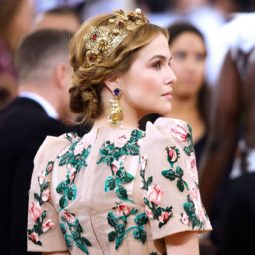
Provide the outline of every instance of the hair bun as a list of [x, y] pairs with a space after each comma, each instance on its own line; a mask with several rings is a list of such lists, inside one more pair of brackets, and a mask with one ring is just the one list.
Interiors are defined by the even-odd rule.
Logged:
[[81, 113], [89, 120], [94, 120], [101, 112], [100, 102], [98, 93], [97, 92], [93, 87], [89, 86], [73, 86], [69, 91], [71, 96], [70, 101], [70, 106], [71, 110], [75, 113]]

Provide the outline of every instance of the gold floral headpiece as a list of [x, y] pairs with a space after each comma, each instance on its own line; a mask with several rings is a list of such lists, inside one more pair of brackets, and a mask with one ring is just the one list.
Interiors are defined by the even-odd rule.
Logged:
[[150, 22], [143, 14], [139, 8], [134, 11], [126, 13], [122, 10], [115, 11], [113, 17], [108, 20], [108, 24], [103, 26], [96, 27], [92, 26], [83, 38], [85, 42], [86, 46], [86, 66], [89, 67], [94, 66], [103, 62], [105, 58], [111, 55], [112, 53], [120, 44], [127, 36], [129, 32], [145, 24]]

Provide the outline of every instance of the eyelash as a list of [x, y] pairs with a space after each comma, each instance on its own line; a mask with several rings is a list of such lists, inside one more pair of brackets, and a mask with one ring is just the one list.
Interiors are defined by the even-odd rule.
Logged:
[[[152, 65], [154, 69], [155, 68], [156, 70], [160, 70], [162, 66], [162, 64], [163, 64], [160, 60], [156, 62]], [[171, 61], [169, 61], [168, 64], [169, 67], [171, 67]]]
[[158, 61], [157, 62], [153, 64], [153, 67], [158, 70], [161, 68], [161, 63], [162, 62]]

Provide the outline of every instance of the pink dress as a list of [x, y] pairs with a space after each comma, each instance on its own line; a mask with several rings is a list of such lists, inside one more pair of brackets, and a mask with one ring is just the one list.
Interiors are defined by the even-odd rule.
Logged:
[[64, 251], [77, 255], [82, 254], [100, 255], [127, 254], [155, 255], [165, 254], [164, 237], [183, 231], [196, 231], [201, 232], [211, 230], [210, 222], [202, 205], [200, 197], [196, 164], [192, 142], [191, 128], [184, 122], [180, 120], [164, 118], [159, 118], [154, 125], [148, 122], [145, 133], [139, 129], [125, 128], [94, 128], [87, 134], [80, 138], [70, 134], [66, 134], [59, 137], [47, 137], [45, 141], [40, 148], [34, 160], [35, 165], [31, 185], [29, 197], [28, 230], [28, 250], [45, 252]]

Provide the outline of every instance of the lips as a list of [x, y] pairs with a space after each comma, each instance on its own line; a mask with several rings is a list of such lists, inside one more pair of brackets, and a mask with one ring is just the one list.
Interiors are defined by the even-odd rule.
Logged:
[[167, 92], [161, 95], [162, 96], [168, 98], [170, 98], [171, 100], [172, 96], [172, 92]]

